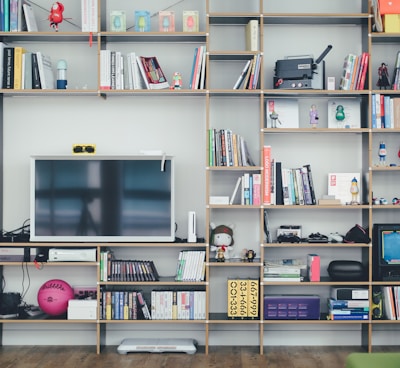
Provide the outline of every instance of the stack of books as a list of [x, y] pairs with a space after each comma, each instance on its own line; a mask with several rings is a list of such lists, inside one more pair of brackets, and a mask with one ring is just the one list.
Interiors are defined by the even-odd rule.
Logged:
[[332, 298], [328, 298], [328, 319], [333, 320], [369, 320], [369, 299], [361, 300], [339, 300]]
[[264, 260], [264, 267], [263, 280], [269, 282], [299, 282], [303, 280], [302, 270], [306, 269], [305, 263], [300, 260], [292, 259], [284, 259], [280, 260]]

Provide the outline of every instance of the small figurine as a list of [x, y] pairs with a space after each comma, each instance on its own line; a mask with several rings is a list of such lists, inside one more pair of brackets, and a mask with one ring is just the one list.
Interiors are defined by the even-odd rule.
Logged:
[[270, 113], [271, 123], [271, 128], [277, 128], [277, 121], [280, 124], [282, 124], [279, 119], [279, 114], [278, 114], [274, 111], [272, 111], [271, 115]]
[[350, 203], [351, 204], [359, 204], [358, 200], [358, 196], [359, 190], [357, 179], [354, 177], [351, 182], [351, 184], [350, 191], [352, 195], [352, 199]]
[[224, 225], [215, 226], [212, 222], [210, 225], [212, 230], [211, 231], [210, 246], [211, 251], [216, 251], [216, 255], [215, 257], [217, 261], [221, 261], [221, 259], [225, 260], [230, 258], [230, 252], [233, 248], [234, 241], [233, 236], [233, 225], [228, 226]]
[[249, 249], [246, 253], [246, 257], [248, 262], [253, 262], [254, 258], [255, 258], [256, 254], [254, 250]]
[[177, 72], [175, 72], [172, 77], [173, 81], [172, 89], [182, 89], [182, 78], [181, 73]]
[[378, 153], [379, 159], [379, 165], [382, 166], [386, 166], [386, 157], [387, 153], [386, 149], [386, 145], [382, 140], [379, 145], [379, 149]]
[[48, 19], [50, 22], [50, 27], [51, 27], [57, 32], [58, 32], [58, 28], [60, 23], [64, 20], [63, 16], [64, 6], [61, 2], [56, 2], [52, 5]]
[[382, 89], [383, 87], [386, 91], [386, 88], [390, 86], [389, 77], [387, 66], [387, 64], [383, 63], [381, 63], [381, 65], [378, 69], [378, 80], [376, 85]]
[[318, 112], [317, 108], [315, 104], [312, 104], [310, 110], [309, 114], [310, 116], [310, 123], [312, 126], [312, 128], [316, 128], [318, 124], [319, 116], [318, 117]]
[[344, 120], [345, 118], [344, 108], [343, 105], [338, 105], [336, 108], [336, 113], [335, 117], [337, 121], [341, 121], [340, 122]]

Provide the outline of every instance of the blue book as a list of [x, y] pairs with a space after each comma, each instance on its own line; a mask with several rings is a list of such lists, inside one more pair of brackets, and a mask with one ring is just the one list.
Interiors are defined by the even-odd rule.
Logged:
[[8, 0], [3, 0], [4, 2], [4, 10], [3, 14], [4, 26], [4, 32], [9, 32], [10, 30], [10, 4]]

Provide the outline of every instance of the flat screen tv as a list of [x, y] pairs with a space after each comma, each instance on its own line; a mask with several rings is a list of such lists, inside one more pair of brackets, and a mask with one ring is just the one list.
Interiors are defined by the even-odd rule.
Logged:
[[136, 156], [77, 156], [31, 156], [30, 240], [47, 242], [171, 242], [175, 240], [174, 191], [174, 164], [173, 157], [140, 155]]
[[387, 280], [400, 281], [400, 224], [390, 223], [385, 224], [374, 224], [373, 229], [373, 243], [374, 255], [373, 260], [374, 271], [373, 278], [378, 281], [381, 280], [385, 281]]

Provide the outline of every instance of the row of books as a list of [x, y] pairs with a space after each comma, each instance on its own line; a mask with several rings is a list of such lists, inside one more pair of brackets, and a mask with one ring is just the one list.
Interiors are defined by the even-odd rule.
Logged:
[[[124, 56], [120, 51], [106, 50], [100, 50], [100, 89], [104, 90], [145, 89], [164, 89], [169, 88], [169, 84], [155, 55], [150, 57], [141, 56], [137, 56], [135, 52], [128, 53], [126, 56], [126, 65]], [[127, 71], [127, 78], [128, 86], [125, 86], [125, 64]]]
[[191, 250], [184, 250], [180, 251], [177, 263], [175, 281], [190, 282], [194, 282], [203, 281], [205, 277], [205, 258], [206, 254], [204, 250], [193, 251]]
[[205, 85], [205, 81], [206, 51], [206, 46], [201, 46], [195, 48], [192, 68], [189, 85], [189, 89], [204, 89]]
[[261, 66], [261, 54], [256, 54], [253, 58], [248, 60], [244, 66], [244, 67], [233, 87], [233, 89], [248, 89], [250, 90], [259, 88], [259, 78]]
[[209, 129], [209, 166], [255, 166], [254, 162], [249, 152], [247, 144], [243, 137], [238, 134], [233, 133], [233, 131], [229, 129]]
[[169, 290], [159, 291], [153, 290], [151, 293], [151, 319], [160, 320], [204, 320], [206, 317], [206, 295], [205, 291], [196, 291], [192, 290], [188, 291], [173, 291]]
[[[238, 178], [234, 190], [230, 199], [230, 204], [253, 205], [261, 205], [261, 174], [257, 173], [252, 174], [246, 173], [239, 177]], [[240, 193], [240, 197], [239, 201], [236, 200], [237, 194]]]
[[7, 89], [14, 89], [18, 90], [23, 89], [55, 89], [55, 80], [53, 71], [51, 58], [39, 51], [35, 52], [30, 52], [23, 47], [19, 46], [12, 47], [0, 41], [0, 68], [2, 88]]
[[383, 286], [381, 289], [383, 297], [383, 304], [384, 314], [387, 320], [400, 320], [400, 286]]
[[2, 0], [0, 3], [0, 32], [18, 32], [25, 31], [26, 29], [28, 18], [32, 12], [32, 8], [22, 0]]
[[349, 300], [339, 300], [332, 298], [328, 298], [328, 319], [333, 320], [369, 320], [369, 299]]
[[372, 116], [372, 128], [400, 128], [400, 97], [392, 97], [388, 95], [376, 94], [372, 94], [371, 106]]
[[101, 290], [100, 313], [100, 319], [105, 320], [127, 320], [150, 319], [150, 311], [141, 291], [123, 291], [115, 290], [113, 291]]
[[263, 195], [263, 205], [313, 205], [317, 204], [311, 168], [311, 164], [307, 164], [296, 168], [284, 168], [281, 163], [272, 158], [272, 151], [271, 146], [263, 146], [264, 188]]
[[105, 251], [100, 254], [100, 281], [134, 282], [145, 281], [159, 281], [159, 276], [157, 270], [153, 261], [145, 260], [119, 260], [113, 259], [111, 252]]
[[235, 278], [228, 278], [227, 283], [228, 300], [227, 307], [227, 316], [231, 319], [255, 319], [259, 318], [259, 279]]
[[339, 89], [344, 90], [363, 90], [365, 86], [366, 77], [368, 69], [369, 61], [369, 53], [364, 52], [360, 55], [350, 53], [345, 57], [343, 66], [343, 70], [342, 75], [340, 81]]

